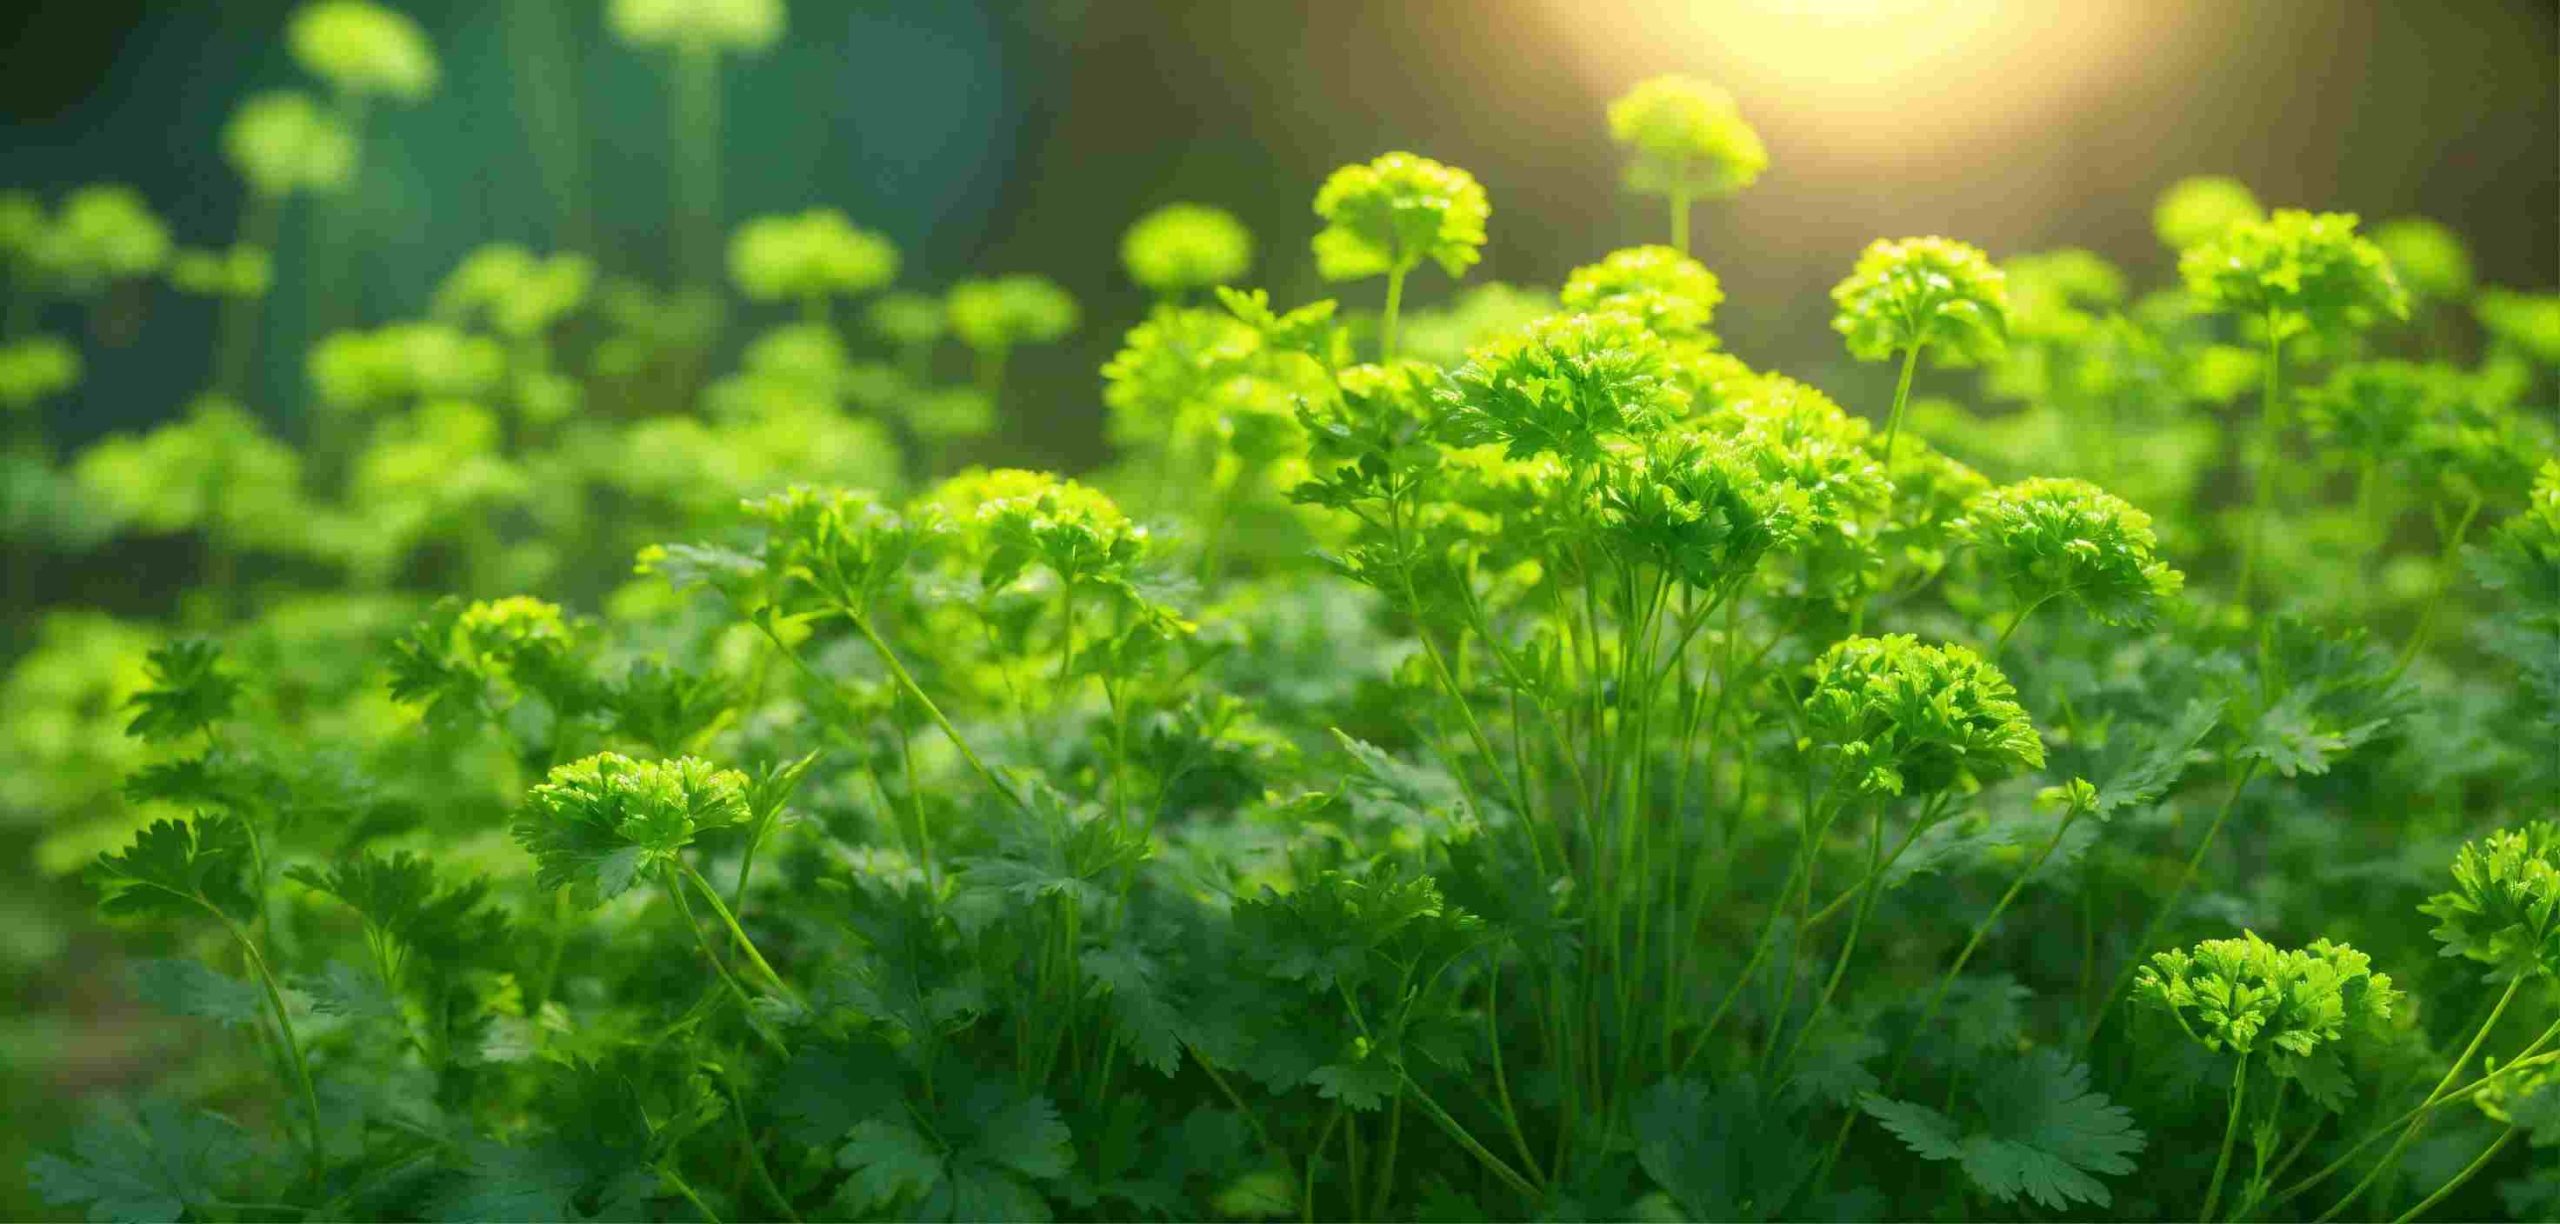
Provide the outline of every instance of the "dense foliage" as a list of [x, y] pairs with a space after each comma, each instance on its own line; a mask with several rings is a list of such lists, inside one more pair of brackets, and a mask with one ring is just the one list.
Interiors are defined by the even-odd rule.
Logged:
[[[1119, 462], [1078, 478], [950, 461], [1004, 420], [1007, 355], [1084, 323], [1057, 285], [1020, 273], [906, 290], [895, 245], [830, 208], [741, 224], [725, 245], [736, 299], [604, 279], [578, 253], [476, 252], [408, 318], [337, 332], [306, 355], [316, 413], [287, 422], [242, 402], [278, 199], [338, 194], [361, 169], [361, 104], [434, 90], [435, 56], [410, 22], [365, 0], [319, 0], [292, 21], [289, 44], [326, 92], [249, 98], [224, 137], [252, 201], [235, 245], [191, 249], [123, 188], [0, 197], [0, 259], [47, 322], [150, 277], [217, 300], [220, 386], [151, 432], [56, 456], [34, 409], [79, 384], [78, 350], [14, 313], [0, 349], [8, 545], [15, 558], [167, 539], [202, 566], [167, 625], [69, 608], [12, 608], [31, 633], [0, 688], [0, 834], [48, 876], [81, 872], [120, 943], [108, 991], [173, 1017], [181, 1052], [24, 1165], [41, 1202], [95, 1219], [2443, 1218], [2560, 1213], [2560, 599], [2560, 300], [2479, 286], [2460, 241], [2438, 226], [2263, 208], [2229, 179], [2181, 184], [2157, 214], [2184, 283], [2142, 294], [2087, 251], [1992, 257], [1944, 237], [1877, 242], [1843, 273], [1832, 322], [1856, 360], [1897, 363], [1895, 396], [1855, 416], [1820, 390], [1721, 351], [1719, 280], [1686, 249], [1690, 208], [1749, 186], [1769, 156], [1722, 89], [1663, 77], [1610, 108], [1632, 190], [1669, 202], [1671, 242], [1597, 253], [1554, 293], [1486, 285], [1429, 308], [1405, 300], [1413, 272], [1465, 276], [1497, 224], [1466, 171], [1402, 152], [1343, 168], [1316, 192], [1308, 255], [1352, 300], [1285, 305], [1244, 286], [1258, 242], [1222, 210], [1176, 203], [1132, 226], [1120, 254], [1156, 304], [1101, 375]], [[613, 25], [685, 82], [780, 35], [780, 4], [627, 2]], [[14, 971], [57, 953], [41, 937], [3, 951]], [[14, 1100], [44, 1069], [0, 1062]]]

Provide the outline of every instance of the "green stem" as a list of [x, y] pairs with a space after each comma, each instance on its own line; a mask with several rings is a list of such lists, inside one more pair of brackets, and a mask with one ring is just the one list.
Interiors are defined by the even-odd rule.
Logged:
[[2213, 1220], [2228, 1167], [2244, 1102], [2249, 1053], [2244, 1050], [2239, 1058], [2232, 1081], [2225, 1128], [2207, 1195], [2197, 1219], [2205, 1221]]
[[917, 771], [913, 750], [913, 735], [904, 720], [903, 710], [894, 710], [902, 773], [906, 788], [914, 839], [929, 893], [939, 899], [940, 889], [933, 846], [923, 803], [920, 777]]
[[2253, 447], [2252, 502], [2238, 578], [2238, 595], [2244, 607], [2254, 607], [2254, 581], [2271, 504], [2282, 439], [2283, 422], [2280, 383], [2282, 340], [2271, 315], [2267, 321], [2267, 345], [2258, 436]]
[[1488, 999], [1486, 1013], [1486, 1027], [1495, 1087], [1506, 1127], [1530, 1177], [1543, 1184], [1546, 1179], [1528, 1144], [1507, 1084], [1498, 1025], [1499, 999], [1498, 993], [1499, 965], [1492, 965], [1487, 972]]
[[740, 1007], [742, 1022], [778, 1054], [786, 1056], [790, 1053], [777, 1037], [766, 1031], [758, 1021], [752, 999], [728, 969], [701, 928], [686, 899], [682, 880], [664, 879], [671, 899], [676, 903], [680, 916], [718, 977]]
[[1887, 805], [1879, 800], [1871, 825], [1867, 870], [1859, 891], [1860, 898], [1829, 979], [1779, 1065], [1781, 1072], [1790, 1067], [1835, 996], [1860, 940], [1864, 924], [1872, 909], [1882, 871], [1883, 827]]
[[[1935, 1020], [1949, 990], [1997, 922], [2056, 849], [2083, 809], [2075, 806], [2067, 812], [2054, 834], [2032, 860], [2024, 866], [1988, 914], [1975, 925], [1962, 949], [1939, 978], [1917, 1020], [1905, 1036], [1880, 1084], [1879, 1093], [1890, 1098], [1922, 1032], [1926, 1032]], [[1852, 1110], [1841, 1122], [1812, 1182], [1824, 1186], [1842, 1151], [1860, 1113]]]
[[854, 615], [850, 617], [855, 628], [871, 646], [899, 684], [924, 710], [960, 753], [973, 770], [1017, 808], [1028, 812], [1027, 803], [983, 761], [957, 729], [924, 691], [897, 655], [871, 624], [867, 616]]
[[696, 1210], [710, 1224], [721, 1224], [720, 1217], [709, 1208], [690, 1184], [677, 1172], [662, 1161], [654, 1167], [664, 1182], [672, 1188]]
[[735, 1121], [744, 1150], [759, 1186], [785, 1219], [795, 1224], [800, 1224], [800, 1219], [787, 1196], [775, 1181], [756, 1143], [755, 1137], [747, 1122], [744, 1101], [735, 1084], [726, 1074], [718, 1076], [731, 1104], [731, 1115]]
[[2000, 918], [2031, 881], [2035, 874], [2059, 847], [2068, 831], [2083, 809], [2075, 805], [2065, 815], [2053, 835], [2033, 859], [2024, 866], [1992, 908], [1975, 926], [1957, 956], [1942, 974], [1911, 1033], [1906, 1036], [1885, 1078], [1883, 1091], [1889, 1095], [1916, 1043], [1917, 1036], [1933, 1022], [1950, 989]]
[[1392, 363], [1396, 358], [1400, 305], [1403, 287], [1408, 270], [1402, 267], [1393, 267], [1388, 273], [1388, 282], [1380, 329], [1382, 362]]
[[514, 106], [541, 181], [554, 209], [553, 247], [578, 251], [595, 251], [593, 217], [588, 201], [589, 164], [580, 130], [579, 90], [583, 77], [561, 67], [575, 63], [577, 50], [571, 28], [573, 5], [557, 0], [526, 0], [501, 6], [502, 34], [513, 90]]
[[1342, 1116], [1343, 1108], [1337, 1103], [1329, 1114], [1326, 1122], [1304, 1162], [1304, 1184], [1301, 1201], [1301, 1217], [1303, 1224], [1314, 1224], [1316, 1218], [1313, 1200], [1316, 1176], [1323, 1158], [1322, 1154]]
[[1899, 375], [1883, 448], [1882, 465], [1889, 478], [1899, 431], [1906, 413], [1909, 395], [1922, 345], [1915, 343], [1906, 348]]
[[1538, 1189], [1480, 1143], [1436, 1102], [1420, 1085], [1399, 1069], [1399, 1074], [1413, 1094], [1416, 1101], [1432, 1120], [1506, 1185], [1532, 1203], [1541, 1198]]
[[2251, 757], [2238, 774], [2202, 838], [2188, 860], [2175, 886], [2160, 904], [2134, 944], [2132, 954], [2115, 979], [2107, 995], [2099, 1004], [2080, 1043], [2084, 1061], [2123, 991], [2143, 962], [2146, 952], [2175, 911], [2239, 798], [2262, 764], [2260, 759]]
[[761, 843], [765, 838], [777, 813], [767, 813], [764, 819], [757, 821], [750, 829], [742, 853], [737, 875], [732, 887], [730, 905], [733, 912], [743, 913], [746, 907], [746, 898], [752, 871]]
[[1690, 254], [1691, 242], [1690, 231], [1692, 200], [1688, 192], [1674, 190], [1669, 196], [1671, 242], [1674, 249], [1684, 256]]
[[322, 1116], [306, 1057], [292, 1022], [279, 985], [251, 934], [230, 917], [198, 896], [197, 901], [218, 918], [243, 949], [249, 964], [260, 984], [287, 1053], [295, 1083], [309, 1122], [310, 1174], [316, 1182], [325, 1174]]
[[1995, 663], [2001, 657], [2006, 644], [2028, 617], [2046, 603], [2063, 593], [2055, 590], [2046, 594], [2020, 607], [1996, 640], [1990, 656]]
[[2407, 1110], [2390, 1122], [2370, 1132], [2329, 1164], [2277, 1194], [2269, 1203], [2269, 1207], [2281, 1206], [2335, 1173], [2367, 1148], [2441, 1107], [2456, 1103], [2513, 1074], [2553, 1061], [2552, 1055], [2536, 1056], [2542, 1046], [2560, 1033], [2560, 1022], [2556, 1022], [2513, 1060], [2469, 1084]]
[[719, 154], [720, 105], [718, 51], [708, 46], [688, 44], [676, 50], [672, 72], [671, 115], [675, 156], [670, 165], [675, 176], [671, 196], [677, 215], [677, 269], [682, 282], [698, 288], [710, 286], [717, 278], [720, 179]]
[[[226, 294], [217, 310], [214, 368], [216, 391], [246, 405], [256, 398], [250, 385], [262, 298], [239, 294]], [[234, 244], [264, 250], [272, 263], [276, 248], [280, 200], [254, 191], [245, 199]]]
[[2394, 1224], [2407, 1224], [2432, 1208], [2471, 1179], [2516, 1137], [2517, 1127], [2509, 1125], [2498, 1138], [2451, 1179], [2425, 1199], [2395, 1219]]
[[[2477, 1054], [2528, 976], [2519, 974], [2514, 977], [2454, 1063], [2426, 1097], [2425, 1104], [2433, 1104], [2443, 1097]], [[2344, 1210], [2378, 1179], [2392, 1168], [2401, 1154], [2425, 1126], [2426, 1118], [2422, 1116], [2411, 1121], [2378, 1161], [2342, 1198], [2319, 1217], [2317, 1221], [2327, 1221]]]
[[2447, 535], [2437, 562], [2431, 595], [2421, 610], [2419, 621], [2396, 661], [2389, 676], [2395, 680], [2405, 673], [2429, 641], [2441, 608], [2447, 601], [2458, 554], [2482, 506], [2482, 499], [2476, 493], [2470, 496], [2454, 528]]
[[975, 353], [975, 378], [979, 389], [987, 403], [991, 418], [1000, 421], [1002, 396], [1009, 360], [1009, 348], [1000, 345], [977, 349]]
[[1379, 1158], [1373, 1170], [1372, 1183], [1375, 1187], [1369, 1213], [1372, 1219], [1386, 1219], [1394, 1186], [1393, 1179], [1398, 1153], [1404, 1098], [1400, 1093], [1391, 1103], [1383, 1157]]
[[698, 888], [747, 958], [785, 999], [798, 1006], [801, 1002], [798, 996], [771, 966], [743, 930], [732, 912], [709, 882], [690, 865], [679, 860], [675, 861], [682, 874]]

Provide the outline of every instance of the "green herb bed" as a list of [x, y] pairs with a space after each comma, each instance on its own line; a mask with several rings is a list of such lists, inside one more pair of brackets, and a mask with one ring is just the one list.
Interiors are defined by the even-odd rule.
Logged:
[[[314, 88], [248, 99], [224, 135], [250, 196], [236, 244], [186, 249], [130, 190], [0, 198], [9, 283], [63, 317], [152, 278], [211, 299], [222, 320], [207, 396], [152, 430], [57, 454], [33, 409], [81, 380], [79, 350], [14, 319], [0, 346], [16, 562], [159, 542], [193, 578], [162, 621], [119, 619], [16, 586], [5, 739], [15, 802], [45, 814], [6, 833], [38, 879], [82, 872], [113, 939], [83, 935], [89, 988], [47, 1013], [141, 1026], [68, 1133], [17, 1121], [31, 1200], [94, 1219], [2552, 1219], [2560, 1205], [2560, 550], [2560, 299], [2486, 288], [2441, 226], [2262, 207], [2238, 182], [2190, 179], [2158, 205], [2180, 283], [2142, 291], [2087, 251], [1993, 257], [1945, 237], [1873, 243], [1828, 303], [1849, 355], [1892, 371], [1892, 398], [1853, 406], [1719, 346], [1717, 252], [1688, 250], [1691, 213], [1749, 187], [1770, 159], [1731, 96], [1685, 77], [1639, 83], [1606, 115], [1632, 190], [1663, 206], [1668, 243], [1597, 252], [1558, 289], [1458, 289], [1500, 218], [1466, 170], [1403, 152], [1344, 167], [1315, 190], [1312, 263], [1342, 300], [1278, 303], [1251, 283], [1256, 237], [1218, 208], [1174, 204], [1128, 229], [1123, 263], [1156, 302], [1100, 376], [1115, 461], [1081, 477], [966, 465], [973, 446], [1035, 408], [1007, 394], [1008, 357], [1086, 325], [1072, 297], [1033, 275], [901, 290], [898, 249], [829, 208], [712, 229], [716, 181], [675, 193], [680, 291], [606, 279], [580, 254], [482, 249], [406, 321], [334, 332], [305, 355], [259, 355], [278, 226], [320, 224], [363, 171], [364, 113], [433, 91], [438, 62], [415, 25], [361, 0], [319, 0], [287, 32]], [[679, 176], [722, 139], [703, 84], [780, 35], [778, 3], [625, 2], [614, 29], [666, 68]], [[244, 398], [257, 362], [304, 360], [313, 411], [285, 420]], [[0, 1067], [14, 1097], [46, 1081], [41, 1058]]]

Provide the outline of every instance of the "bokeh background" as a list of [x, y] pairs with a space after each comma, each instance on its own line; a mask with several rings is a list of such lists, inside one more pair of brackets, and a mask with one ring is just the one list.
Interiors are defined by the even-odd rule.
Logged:
[[[2003, 255], [2067, 244], [2099, 250], [2147, 284], [2174, 272], [2148, 228], [2153, 196], [2187, 173], [2234, 174], [2272, 203], [2438, 218], [2470, 238], [2485, 281], [2532, 289], [2560, 284], [2560, 4], [2541, 0], [1329, 0], [1304, 5], [1186, 0], [802, 0], [782, 45], [724, 74], [723, 210], [730, 219], [824, 202], [895, 238], [908, 254], [907, 283], [938, 286], [968, 272], [1040, 271], [1084, 301], [1087, 323], [1072, 341], [1023, 353], [999, 458], [1078, 469], [1102, 456], [1097, 370], [1145, 304], [1116, 266], [1118, 231], [1148, 206], [1191, 198], [1233, 209], [1262, 239], [1257, 278], [1285, 302], [1325, 294], [1305, 253], [1313, 189], [1331, 167], [1402, 147], [1466, 167], [1484, 181], [1496, 209], [1480, 278], [1551, 284], [1596, 251], [1661, 235], [1657, 206], [1618, 193], [1602, 108], [1632, 80], [1663, 71], [1701, 72], [1730, 86], [1770, 147], [1773, 167], [1750, 193], [1699, 212], [1696, 246], [1730, 296], [1718, 326], [1739, 356], [1829, 386], [1846, 400], [1888, 372], [1848, 366], [1828, 330], [1826, 293], [1872, 236], [1945, 232]], [[471, 248], [495, 240], [597, 252], [605, 272], [659, 278], [667, 264], [666, 92], [659, 63], [611, 42], [590, 0], [405, 4], [436, 41], [445, 79], [432, 100], [375, 114], [348, 267], [324, 310], [280, 294], [261, 394], [288, 417], [304, 392], [296, 355], [312, 331], [402, 316]], [[240, 196], [216, 136], [236, 98], [300, 79], [279, 38], [287, 0], [21, 0], [0, 17], [0, 181], [24, 186], [116, 179], [135, 184], [172, 222], [181, 241], [227, 241]], [[205, 311], [159, 310], [146, 299], [113, 335], [51, 434], [67, 444], [169, 415], [204, 381]], [[304, 281], [291, 243], [279, 253], [279, 284]]]

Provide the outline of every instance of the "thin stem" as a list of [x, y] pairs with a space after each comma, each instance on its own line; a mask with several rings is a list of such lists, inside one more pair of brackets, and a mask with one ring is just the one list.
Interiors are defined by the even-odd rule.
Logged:
[[706, 288], [716, 279], [720, 186], [719, 147], [720, 104], [718, 51], [712, 47], [688, 44], [676, 50], [673, 67], [671, 118], [676, 156], [669, 164], [674, 175], [672, 198], [677, 216], [677, 269], [687, 285]]
[[896, 725], [902, 773], [905, 785], [916, 844], [929, 893], [939, 898], [940, 890], [933, 847], [922, 799], [920, 776], [917, 772], [913, 749], [913, 737], [903, 718], [903, 711], [892, 711], [899, 716]]
[[2084, 1060], [2125, 988], [2142, 963], [2146, 952], [2175, 911], [2239, 798], [2263, 762], [2251, 757], [2238, 774], [2202, 838], [2188, 860], [2177, 883], [2157, 908], [2133, 946], [2132, 954], [2117, 975], [2107, 995], [2099, 1004], [2080, 1043]]
[[[249, 383], [254, 364], [257, 326], [262, 305], [261, 296], [228, 293], [218, 307], [214, 366], [215, 390], [247, 404], [258, 399]], [[244, 202], [235, 240], [237, 246], [258, 248], [272, 260], [275, 251], [281, 202], [273, 196], [253, 191]]]
[[1399, 1074], [1425, 1112], [1456, 1142], [1474, 1156], [1503, 1183], [1533, 1203], [1541, 1198], [1538, 1189], [1481, 1144], [1437, 1103], [1421, 1086], [1399, 1070]]
[[2254, 581], [2270, 508], [2282, 437], [2280, 379], [2282, 340], [2271, 313], [2267, 321], [2267, 344], [2258, 435], [2253, 446], [2252, 502], [2238, 578], [2238, 595], [2244, 607], [2254, 607]]
[[[2454, 1063], [2427, 1096], [2425, 1104], [2437, 1103], [2460, 1076], [2496, 1026], [2507, 1007], [2522, 987], [2527, 975], [2519, 974], [2514, 977]], [[2354, 1202], [2369, 1187], [2396, 1164], [2397, 1159], [2423, 1128], [2427, 1119], [2423, 1115], [2412, 1120], [2374, 1166], [2341, 1199], [2318, 1218], [2321, 1222], [2333, 1218]]]
[[853, 615], [850, 621], [870, 645], [903, 689], [918, 702], [975, 771], [995, 789], [1018, 808], [1028, 811], [1027, 803], [982, 760], [957, 729], [924, 691], [888, 644], [875, 629], [867, 616]]
[[1992, 908], [1974, 927], [1966, 943], [1941, 976], [1911, 1033], [1906, 1036], [1884, 1080], [1883, 1092], [1890, 1094], [1916, 1042], [1917, 1036], [1933, 1022], [1949, 990], [2001, 917], [2058, 847], [2083, 809], [2075, 804], [2065, 815], [2053, 835], [2032, 861], [2024, 866]]
[[732, 889], [730, 905], [733, 912], [743, 913], [751, 874], [761, 843], [765, 838], [778, 812], [774, 813], [769, 813], [750, 828], [746, 842], [742, 850], [740, 864]]
[[2396, 1218], [2393, 1224], [2407, 1224], [2432, 1208], [2467, 1182], [2503, 1150], [2516, 1136], [2518, 1128], [2511, 1124], [2499, 1135], [2497, 1139], [2451, 1179], [2421, 1202]]
[[1388, 282], [1380, 329], [1382, 362], [1391, 363], [1396, 359], [1399, 313], [1403, 286], [1409, 270], [1395, 266], [1388, 271]]
[[1400, 1093], [1391, 1103], [1383, 1155], [1373, 1168], [1372, 1182], [1375, 1187], [1369, 1213], [1372, 1219], [1386, 1218], [1394, 1186], [1393, 1179], [1399, 1144], [1404, 1098]]
[[1303, 1224], [1313, 1224], [1316, 1218], [1313, 1199], [1314, 1195], [1316, 1175], [1322, 1161], [1322, 1154], [1342, 1116], [1342, 1107], [1336, 1103], [1305, 1161], [1301, 1202], [1301, 1217]]
[[2458, 1102], [2513, 1074], [2554, 1061], [2554, 1055], [2536, 1056], [2542, 1046], [2560, 1033], [2560, 1022], [2556, 1022], [2513, 1060], [2467, 1085], [2411, 1108], [2388, 1123], [2370, 1132], [2329, 1164], [2277, 1194], [2269, 1203], [2269, 1207], [2281, 1206], [2335, 1173], [2367, 1148], [2435, 1110]]
[[690, 865], [677, 860], [676, 864], [684, 876], [700, 890], [744, 954], [782, 996], [796, 1006], [800, 1004], [799, 997], [771, 966], [743, 930], [728, 907], [708, 881]]
[[1675, 190], [1669, 196], [1671, 244], [1676, 251], [1685, 256], [1689, 254], [1691, 246], [1690, 230], [1692, 199], [1688, 192]]
[[684, 1199], [710, 1224], [721, 1224], [720, 1217], [707, 1206], [695, 1190], [682, 1176], [666, 1163], [662, 1162], [655, 1166], [662, 1180], [673, 1189]]
[[2421, 610], [2419, 621], [2396, 661], [2389, 676], [2395, 680], [2407, 671], [2428, 642], [2449, 593], [2457, 556], [2482, 506], [2482, 499], [2474, 493], [2469, 499], [2454, 528], [2447, 535], [2437, 563], [2431, 595]]
[[1285, 1154], [1271, 1139], [1257, 1116], [1214, 1065], [1195, 1048], [1186, 1045], [1185, 1048], [1214, 1084], [1236, 1109], [1267, 1154], [1285, 1164]]
[[664, 879], [669, 895], [676, 904], [681, 918], [717, 976], [739, 1005], [743, 1023], [777, 1053], [787, 1056], [789, 1052], [779, 1039], [766, 1031], [757, 1021], [753, 1001], [722, 960], [692, 912], [680, 879]]
[[1900, 371], [1883, 448], [1882, 465], [1889, 477], [1899, 431], [1905, 416], [1909, 395], [1922, 345], [1915, 343], [1906, 348]]
[[2046, 603], [2063, 593], [2056, 591], [2047, 593], [2020, 607], [1995, 641], [1991, 656], [1994, 663], [2000, 658], [2007, 642], [2030, 615]]
[[197, 901], [216, 916], [244, 950], [247, 961], [259, 982], [287, 1053], [294, 1080], [309, 1122], [310, 1174], [316, 1182], [325, 1172], [322, 1116], [307, 1061], [278, 984], [251, 934], [232, 919], [201, 897]]
[[1498, 982], [1500, 971], [1498, 965], [1487, 969], [1487, 990], [1486, 1029], [1495, 1086], [1506, 1127], [1530, 1177], [1543, 1184], [1546, 1179], [1535, 1158], [1522, 1130], [1507, 1082], [1498, 1027]]
[[1879, 800], [1871, 825], [1867, 870], [1859, 891], [1860, 898], [1829, 979], [1779, 1065], [1782, 1072], [1790, 1067], [1835, 996], [1858, 945], [1865, 921], [1871, 912], [1878, 888], [1883, 852], [1883, 827], [1887, 805]]
[[2230, 1099], [2225, 1128], [2207, 1195], [2197, 1219], [2207, 1221], [2213, 1220], [2227, 1172], [2245, 1096], [2246, 1078], [2249, 1056], [2248, 1051], [2243, 1051], [2237, 1063], [2230, 1090]]
[[775, 1181], [758, 1147], [753, 1133], [747, 1124], [745, 1103], [734, 1082], [725, 1073], [718, 1076], [731, 1104], [731, 1115], [735, 1121], [751, 1168], [760, 1187], [785, 1219], [800, 1224], [800, 1219], [787, 1196]]

